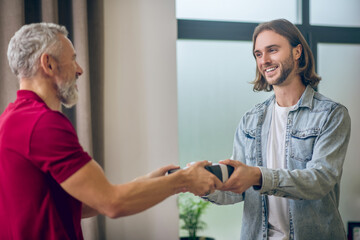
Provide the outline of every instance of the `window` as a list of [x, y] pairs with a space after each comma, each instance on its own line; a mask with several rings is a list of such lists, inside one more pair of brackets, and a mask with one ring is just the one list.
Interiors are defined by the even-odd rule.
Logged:
[[348, 0], [344, 1], [332, 0], [310, 0], [310, 24], [313, 25], [331, 26], [354, 27], [360, 27], [360, 1], [356, 0]]
[[[251, 82], [255, 78], [255, 63], [252, 53], [252, 33], [258, 23], [278, 18], [286, 18], [296, 24], [307, 40], [317, 62], [316, 66], [319, 74], [323, 77], [318, 90], [349, 107], [352, 120], [360, 121], [360, 113], [357, 106], [356, 90], [358, 74], [360, 34], [359, 0], [336, 1], [332, 0], [276, 0], [272, 1], [262, 0], [245, 1], [241, 0], [177, 0], [178, 36], [177, 44], [179, 135], [180, 164], [184, 166], [190, 161], [209, 160], [214, 162], [231, 156], [233, 136], [242, 115], [253, 106], [267, 98], [271, 93], [253, 93]], [[213, 237], [217, 240], [238, 239], [240, 234], [242, 211], [242, 203], [229, 206], [211, 206], [204, 219], [209, 225], [201, 235]], [[351, 199], [357, 198], [349, 185], [360, 181], [355, 172], [360, 166], [356, 157], [360, 155], [359, 145], [360, 141], [360, 131], [354, 124], [342, 180], [347, 185], [342, 185], [340, 208], [344, 223], [360, 214], [360, 210], [354, 211], [357, 207]], [[348, 95], [347, 88], [352, 88]]]
[[262, 22], [270, 20], [268, 19], [281, 18], [285, 18], [294, 23], [299, 23], [300, 17], [298, 10], [298, 0], [275, 0], [271, 1], [265, 0], [254, 0], [250, 1], [246, 0], [176, 0], [176, 13], [178, 19], [189, 19], [206, 20], [227, 21], [250, 22]]

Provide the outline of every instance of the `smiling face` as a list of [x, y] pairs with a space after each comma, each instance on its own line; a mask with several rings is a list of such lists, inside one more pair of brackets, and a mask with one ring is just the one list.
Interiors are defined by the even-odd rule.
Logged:
[[60, 40], [62, 43], [62, 50], [60, 55], [57, 59], [57, 75], [55, 79], [55, 86], [57, 90], [57, 94], [59, 99], [64, 106], [69, 108], [76, 104], [78, 97], [78, 91], [76, 83], [77, 78], [83, 73], [82, 69], [79, 65], [76, 60], [76, 54], [72, 44], [69, 39], [61, 35]]
[[254, 49], [254, 55], [256, 59], [257, 67], [259, 71], [266, 80], [269, 85], [276, 86], [281, 86], [290, 83], [292, 79], [296, 76], [297, 60], [301, 54], [301, 48], [302, 47], [298, 46], [294, 48], [290, 45], [288, 40], [284, 37], [280, 35], [273, 31], [267, 30], [262, 32], [257, 36]]

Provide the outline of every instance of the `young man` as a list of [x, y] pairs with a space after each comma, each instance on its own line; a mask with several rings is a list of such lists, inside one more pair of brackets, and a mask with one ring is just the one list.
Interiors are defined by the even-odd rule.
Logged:
[[166, 171], [177, 167], [172, 165], [166, 166], [128, 183], [115, 185], [109, 183], [99, 165], [80, 146], [76, 133], [70, 122], [60, 111], [62, 104], [71, 108], [77, 101], [77, 91], [76, 80], [83, 72], [76, 60], [76, 54], [72, 44], [67, 37], [67, 30], [63, 27], [53, 24], [39, 23], [24, 26], [12, 37], [8, 49], [8, 58], [11, 69], [20, 79], [20, 88], [15, 102], [10, 104], [0, 117], [0, 239], [83, 239], [80, 223], [81, 217], [89, 217], [100, 213], [112, 218], [134, 214], [149, 208], [176, 193], [187, 191], [200, 195], [214, 191], [215, 187], [221, 187], [222, 183], [213, 175], [203, 168], [210, 163], [205, 161], [195, 164], [187, 169], [165, 176]]
[[344, 106], [329, 99], [314, 90], [320, 80], [314, 70], [314, 60], [310, 48], [297, 28], [287, 20], [280, 19], [260, 24], [255, 30], [253, 36], [253, 53], [257, 64], [256, 77], [254, 84], [254, 91], [274, 91], [274, 95], [264, 102], [256, 106], [244, 115], [235, 134], [233, 154], [230, 159], [220, 162], [232, 166], [236, 169], [230, 179], [218, 190], [204, 198], [218, 204], [229, 204], [244, 201], [243, 224], [240, 238], [245, 240], [276, 239], [294, 239], [299, 240], [318, 239], [346, 239], [344, 226], [338, 210], [340, 183], [344, 161], [350, 136], [350, 118], [347, 110]]

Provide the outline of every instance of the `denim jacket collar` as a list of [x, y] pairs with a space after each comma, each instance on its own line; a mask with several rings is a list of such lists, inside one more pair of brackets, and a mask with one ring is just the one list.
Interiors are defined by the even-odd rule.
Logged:
[[296, 107], [294, 108], [296, 109], [300, 107], [308, 107], [311, 111], [313, 107], [313, 99], [315, 92], [315, 90], [309, 85], [308, 85], [300, 98], [298, 102]]
[[[301, 107], [308, 107], [311, 111], [313, 107], [313, 100], [315, 92], [315, 91], [309, 84], [305, 89], [302, 95], [293, 110], [296, 110]], [[255, 108], [257, 108], [259, 110], [263, 109], [267, 107], [273, 102], [275, 98], [275, 94], [274, 94], [264, 102], [256, 105]]]

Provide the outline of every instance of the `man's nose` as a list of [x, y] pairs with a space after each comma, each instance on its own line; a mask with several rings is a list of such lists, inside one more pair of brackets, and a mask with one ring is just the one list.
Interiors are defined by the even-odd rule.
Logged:
[[76, 65], [77, 63], [77, 68], [76, 72], [78, 76], [81, 76], [83, 74], [83, 70], [79, 64], [77, 62]]
[[262, 65], [269, 63], [271, 60], [269, 54], [266, 53], [265, 52], [260, 60]]

